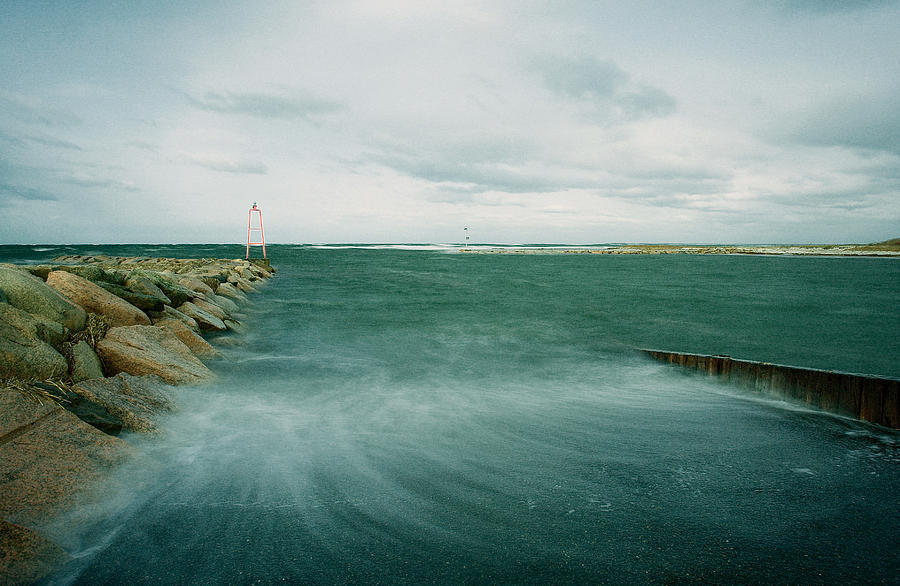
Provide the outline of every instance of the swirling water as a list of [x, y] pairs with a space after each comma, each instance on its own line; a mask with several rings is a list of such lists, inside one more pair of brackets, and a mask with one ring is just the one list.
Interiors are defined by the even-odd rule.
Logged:
[[[138, 452], [100, 491], [95, 503], [60, 519], [50, 531], [77, 559], [47, 583], [670, 583], [674, 582], [875, 583], [896, 581], [900, 530], [897, 433], [752, 394], [645, 358], [632, 348], [655, 347], [890, 376], [900, 376], [900, 312], [896, 303], [900, 266], [896, 259], [457, 254], [434, 250], [275, 246], [269, 249], [279, 275], [252, 298], [243, 345], [223, 347], [224, 358], [212, 364], [220, 379], [212, 384], [178, 390], [181, 411], [167, 418], [162, 438], [132, 438]], [[240, 256], [236, 248], [161, 247], [114, 248], [103, 253], [165, 256]]]

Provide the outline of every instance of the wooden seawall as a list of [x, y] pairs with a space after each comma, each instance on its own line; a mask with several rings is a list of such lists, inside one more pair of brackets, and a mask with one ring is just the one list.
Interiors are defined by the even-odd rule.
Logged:
[[895, 429], [900, 429], [900, 379], [887, 378], [813, 369], [734, 359], [729, 356], [692, 354], [648, 349], [640, 350], [658, 360], [705, 372], [729, 382], [734, 382], [758, 392], [771, 393], [828, 411], [853, 417]]

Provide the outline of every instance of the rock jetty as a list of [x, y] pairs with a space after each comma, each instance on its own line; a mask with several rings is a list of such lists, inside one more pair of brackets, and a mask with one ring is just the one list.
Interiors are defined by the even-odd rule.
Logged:
[[80, 492], [126, 458], [133, 449], [122, 432], [157, 433], [156, 415], [176, 409], [172, 385], [200, 384], [216, 378], [205, 363], [218, 357], [217, 337], [244, 331], [240, 307], [275, 270], [264, 260], [189, 259], [94, 256], [64, 256], [44, 265], [0, 265], [0, 584], [28, 584], [40, 579], [67, 560], [67, 553], [34, 530], [53, 515], [77, 503]]

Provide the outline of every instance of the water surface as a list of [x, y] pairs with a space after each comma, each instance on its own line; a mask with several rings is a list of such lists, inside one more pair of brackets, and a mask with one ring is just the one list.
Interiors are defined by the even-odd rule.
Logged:
[[[250, 328], [241, 346], [223, 346], [224, 359], [212, 364], [218, 383], [178, 390], [181, 411], [165, 420], [162, 438], [135, 438], [141, 452], [103, 488], [98, 504], [62, 518], [51, 530], [78, 559], [48, 583], [633, 583], [660, 582], [879, 583], [896, 581], [900, 519], [897, 435], [886, 430], [762, 397], [644, 358], [633, 347], [652, 347], [900, 377], [900, 313], [895, 302], [900, 266], [896, 259], [557, 255], [460, 255], [444, 251], [270, 246], [279, 275], [254, 297], [245, 319]], [[240, 256], [236, 247], [203, 251], [161, 246], [155, 251], [113, 247], [112, 254]], [[35, 261], [53, 252], [28, 251]]]

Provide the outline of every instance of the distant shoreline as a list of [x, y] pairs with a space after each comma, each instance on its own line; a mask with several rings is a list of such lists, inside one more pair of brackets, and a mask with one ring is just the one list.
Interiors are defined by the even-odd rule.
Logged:
[[887, 243], [863, 245], [854, 244], [840, 245], [762, 245], [746, 246], [724, 245], [666, 245], [656, 244], [636, 245], [632, 244], [607, 246], [602, 248], [584, 247], [537, 247], [529, 248], [483, 247], [461, 248], [460, 252], [474, 254], [562, 254], [650, 255], [675, 254], [712, 255], [744, 255], [789, 256], [893, 257], [900, 258], [900, 246], [894, 240]]

